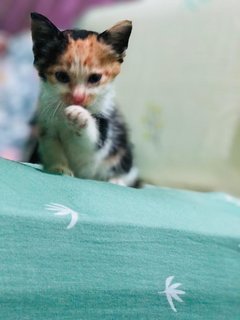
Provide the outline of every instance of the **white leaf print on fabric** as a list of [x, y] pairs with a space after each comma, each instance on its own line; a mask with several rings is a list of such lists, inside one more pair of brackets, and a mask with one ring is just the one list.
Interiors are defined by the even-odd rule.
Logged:
[[55, 211], [55, 215], [58, 216], [64, 216], [71, 215], [71, 220], [68, 226], [67, 225], [67, 229], [69, 229], [73, 228], [76, 224], [78, 220], [78, 213], [70, 208], [60, 204], [56, 203], [51, 203], [45, 206], [46, 210]]
[[162, 294], [162, 293], [166, 294], [166, 296], [171, 308], [174, 312], [178, 312], [177, 311], [172, 300], [175, 299], [176, 301], [183, 302], [183, 300], [178, 296], [186, 293], [185, 292], [185, 291], [177, 289], [180, 285], [181, 287], [181, 283], [177, 283], [171, 284], [174, 278], [174, 276], [170, 276], [166, 279], [165, 286], [165, 290], [157, 293]]

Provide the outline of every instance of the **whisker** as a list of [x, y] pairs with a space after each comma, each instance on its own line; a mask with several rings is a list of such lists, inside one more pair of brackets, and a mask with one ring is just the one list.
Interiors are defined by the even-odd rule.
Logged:
[[52, 113], [52, 118], [50, 119], [54, 119], [54, 118], [59, 110], [62, 106], [62, 102], [60, 101], [54, 110], [53, 115]]
[[45, 108], [41, 108], [39, 111], [39, 115], [42, 117], [46, 118], [46, 116], [49, 120], [53, 120], [61, 106], [63, 105], [62, 102], [57, 99], [49, 99], [46, 101]]

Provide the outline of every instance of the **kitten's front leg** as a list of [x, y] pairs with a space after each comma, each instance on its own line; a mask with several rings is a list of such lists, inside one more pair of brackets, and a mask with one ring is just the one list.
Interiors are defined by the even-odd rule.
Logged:
[[98, 140], [99, 134], [99, 132], [97, 128], [96, 121], [91, 115], [89, 111], [82, 107], [77, 105], [71, 105], [65, 109], [65, 113], [69, 127], [77, 134], [75, 135], [83, 136], [88, 139], [91, 143], [96, 144]]

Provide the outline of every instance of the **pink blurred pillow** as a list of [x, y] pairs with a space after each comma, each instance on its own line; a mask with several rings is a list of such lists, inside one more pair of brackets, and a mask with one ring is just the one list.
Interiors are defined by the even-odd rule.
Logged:
[[21, 31], [24, 29], [29, 27], [29, 13], [32, 11], [36, 11], [45, 15], [51, 19], [55, 24], [61, 28], [69, 28], [72, 24], [75, 18], [79, 17], [79, 15], [83, 14], [86, 9], [93, 6], [105, 4], [110, 4], [116, 2], [117, 0], [59, 0], [23, 0], [19, 1], [11, 0], [0, 0], [0, 29], [4, 30], [10, 33], [16, 33]]

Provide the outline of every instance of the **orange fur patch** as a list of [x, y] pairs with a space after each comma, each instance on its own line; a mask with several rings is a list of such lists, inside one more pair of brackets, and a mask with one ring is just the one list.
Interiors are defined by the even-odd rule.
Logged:
[[105, 84], [111, 81], [119, 74], [120, 70], [120, 64], [117, 60], [116, 56], [109, 46], [105, 44], [98, 41], [96, 35], [92, 35], [83, 40], [82, 39], [74, 40], [69, 37], [69, 42], [67, 50], [59, 59], [58, 63], [56, 65], [49, 67], [47, 71], [48, 79], [53, 84], [57, 82], [54, 76], [56, 71], [66, 71], [70, 76], [72, 83], [77, 83], [79, 79], [86, 80], [91, 73], [100, 73], [103, 75], [100, 84]]
[[120, 163], [121, 159], [123, 156], [125, 152], [123, 149], [119, 149], [118, 153], [116, 155], [110, 156], [104, 160], [105, 164], [111, 167], [116, 166]]

